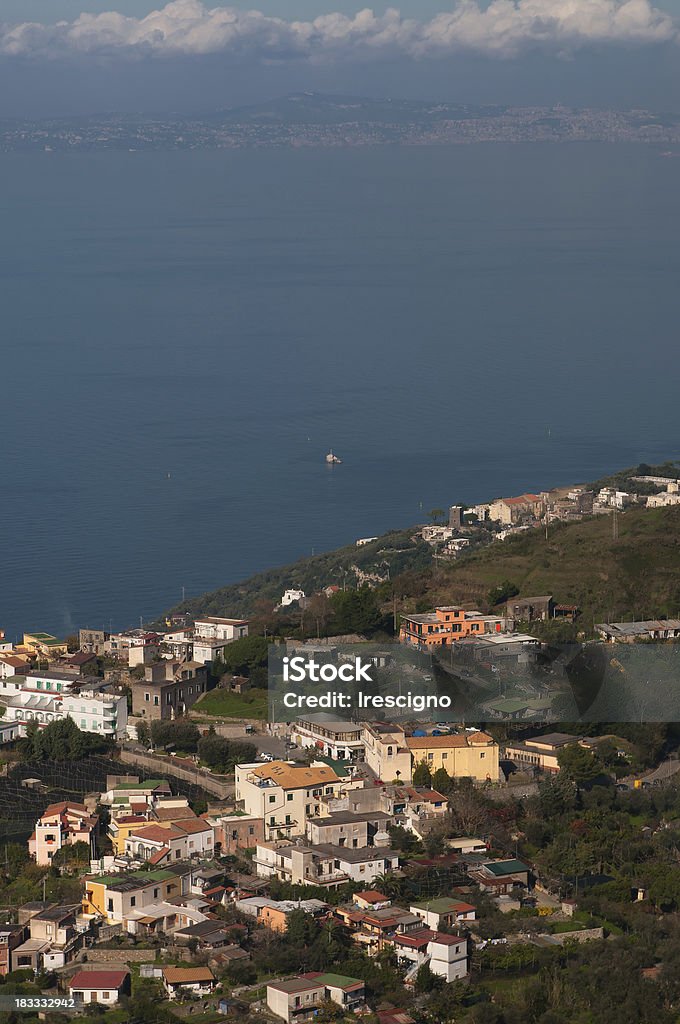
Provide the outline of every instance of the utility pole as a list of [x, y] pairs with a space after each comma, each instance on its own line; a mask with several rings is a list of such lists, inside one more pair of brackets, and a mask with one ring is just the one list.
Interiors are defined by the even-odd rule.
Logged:
[[618, 541], [619, 535], [618, 509], [615, 503], [614, 506], [613, 512], [612, 531], [612, 538], [614, 542]]

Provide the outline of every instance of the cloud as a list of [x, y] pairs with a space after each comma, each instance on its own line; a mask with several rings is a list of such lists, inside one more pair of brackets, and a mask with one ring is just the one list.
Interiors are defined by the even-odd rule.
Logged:
[[156, 56], [222, 54], [274, 61], [306, 60], [314, 62], [403, 56], [417, 58], [443, 57], [463, 51], [512, 58], [531, 48], [566, 53], [591, 45], [612, 44], [637, 46], [678, 40], [678, 27], [670, 15], [650, 5], [649, 0], [493, 0], [484, 8], [475, 0], [458, 0], [453, 8], [426, 21], [405, 18], [394, 8], [379, 16], [367, 8], [351, 16], [338, 13], [326, 14], [309, 21], [292, 21], [228, 7], [211, 8], [198, 0], [175, 0], [141, 18], [128, 17], [114, 11], [97, 14], [84, 13], [72, 21], [61, 21], [55, 24], [29, 23], [0, 27], [0, 56], [47, 58], [77, 55], [145, 55]]

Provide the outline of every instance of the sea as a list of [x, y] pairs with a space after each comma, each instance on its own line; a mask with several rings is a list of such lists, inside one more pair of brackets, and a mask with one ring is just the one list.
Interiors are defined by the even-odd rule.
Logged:
[[[0, 625], [13, 640], [25, 630], [67, 634], [82, 626], [122, 628], [150, 621], [179, 601], [263, 570], [394, 528], [427, 521], [430, 510], [587, 480], [628, 465], [679, 457], [680, 256], [678, 162], [652, 146], [566, 143], [395, 148], [9, 154], [0, 157]], [[326, 465], [330, 448], [343, 464]]]

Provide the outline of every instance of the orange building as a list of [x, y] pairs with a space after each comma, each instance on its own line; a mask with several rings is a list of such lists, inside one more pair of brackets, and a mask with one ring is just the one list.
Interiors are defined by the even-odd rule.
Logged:
[[400, 628], [400, 642], [415, 646], [428, 648], [449, 644], [467, 636], [505, 632], [509, 627], [510, 621], [504, 616], [484, 615], [477, 611], [467, 611], [458, 606], [440, 606], [431, 613], [403, 616]]

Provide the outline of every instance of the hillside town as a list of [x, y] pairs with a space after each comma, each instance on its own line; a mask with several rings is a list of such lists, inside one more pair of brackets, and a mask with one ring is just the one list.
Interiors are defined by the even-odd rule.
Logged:
[[[218, 695], [247, 697], [250, 677], [222, 672], [253, 640], [246, 619], [209, 616], [168, 621], [165, 629], [115, 632], [87, 628], [65, 641], [44, 632], [25, 633], [16, 645], [3, 638], [0, 653], [0, 736], [4, 777], [0, 779], [0, 816], [5, 834], [5, 864], [0, 891], [0, 995], [69, 1001], [67, 1013], [87, 1012], [103, 1021], [175, 1019], [346, 1020], [361, 1017], [384, 1024], [484, 1018], [498, 973], [533, 978], [537, 964], [578, 962], [580, 947], [611, 943], [621, 930], [609, 892], [631, 870], [614, 854], [575, 861], [572, 853], [560, 855], [558, 821], [592, 843], [602, 805], [620, 818], [618, 842], [665, 844], [676, 827], [673, 809], [680, 801], [671, 737], [549, 731], [519, 723], [517, 709], [502, 716], [517, 728], [465, 726], [462, 722], [354, 721], [319, 712], [284, 724], [201, 713], [203, 703]], [[578, 617], [578, 609], [541, 597], [512, 597], [498, 616], [447, 605], [401, 618], [399, 639], [405, 651], [469, 643], [493, 660], [499, 650], [541, 643], [516, 629], [516, 623]], [[676, 898], [657, 893], [658, 879], [641, 858], [619, 913], [671, 914]], [[674, 626], [648, 623], [635, 635], [675, 637]], [[608, 642], [631, 641], [620, 623], [601, 627]], [[330, 640], [310, 645], [333, 659], [343, 655]], [[548, 847], [538, 832], [553, 817]], [[644, 792], [666, 792], [664, 807]], [[291, 651], [311, 644], [291, 641]]]
[[[359, 1017], [373, 1024], [433, 1024], [440, 1021], [515, 1023], [520, 990], [544, 1009], [542, 1017], [527, 1005], [525, 1018], [542, 1023], [592, 1019], [562, 1012], [561, 997], [545, 981], [560, 971], [574, 1008], [599, 999], [592, 963], [617, 971], [655, 1020], [670, 1021], [675, 1003], [680, 911], [680, 733], [648, 715], [624, 722], [556, 719], [554, 700], [565, 688], [551, 628], [567, 626], [585, 660], [598, 651], [623, 694], [631, 651], [674, 652], [680, 635], [679, 618], [582, 622], [582, 608], [554, 593], [525, 594], [500, 579], [485, 605], [440, 603], [384, 613], [377, 604], [380, 566], [373, 578], [330, 577], [309, 594], [292, 580], [265, 618], [172, 612], [154, 624], [117, 632], [88, 626], [64, 638], [38, 630], [0, 641], [0, 1020], [13, 1021], [14, 1004], [49, 1022], [84, 1013], [103, 1024], [173, 1024], [175, 1020], [348, 1021]], [[611, 487], [532, 493], [448, 511], [447, 523], [422, 527], [419, 539], [452, 561], [479, 542], [491, 546], [515, 535], [607, 513], [613, 525], [629, 508], [679, 505], [679, 483], [652, 473], [639, 475], [640, 494]], [[449, 686], [473, 698], [434, 720], [408, 711], [387, 717], [304, 710], [284, 722], [267, 707], [269, 646], [337, 669], [351, 661], [357, 646], [370, 651], [375, 685], [390, 692], [407, 685], [445, 692]], [[373, 536], [355, 542], [360, 550], [379, 542]]]

